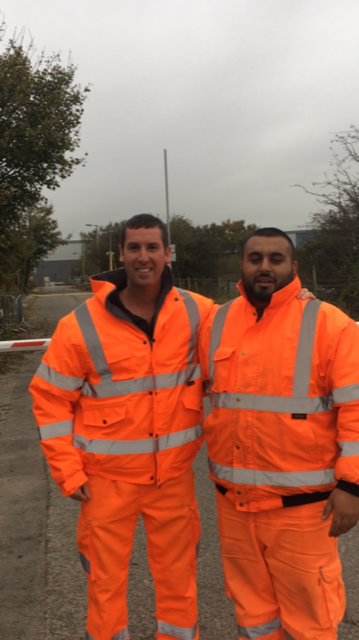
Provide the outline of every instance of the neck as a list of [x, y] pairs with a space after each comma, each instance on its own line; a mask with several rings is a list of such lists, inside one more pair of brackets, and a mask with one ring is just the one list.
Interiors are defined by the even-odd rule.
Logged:
[[161, 290], [161, 283], [157, 283], [155, 287], [137, 287], [128, 282], [127, 286], [119, 291], [119, 295], [120, 299], [127, 309], [133, 313], [145, 319], [150, 322], [154, 314], [157, 300]]
[[256, 308], [257, 309], [262, 310], [268, 306], [270, 302], [270, 300], [265, 302], [259, 301], [250, 297], [248, 297], [248, 299], [252, 306]]

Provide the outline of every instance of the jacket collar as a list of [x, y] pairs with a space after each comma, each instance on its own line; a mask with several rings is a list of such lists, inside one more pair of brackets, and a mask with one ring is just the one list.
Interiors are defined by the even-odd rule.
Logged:
[[[280, 307], [284, 306], [290, 302], [297, 297], [302, 287], [301, 282], [299, 279], [298, 275], [295, 275], [293, 281], [283, 288], [275, 292], [272, 296], [269, 305], [264, 309], [267, 311], [276, 311]], [[242, 296], [244, 297], [248, 305], [253, 306], [248, 299], [245, 291], [243, 285], [242, 281], [241, 279], [237, 285], [237, 288]]]

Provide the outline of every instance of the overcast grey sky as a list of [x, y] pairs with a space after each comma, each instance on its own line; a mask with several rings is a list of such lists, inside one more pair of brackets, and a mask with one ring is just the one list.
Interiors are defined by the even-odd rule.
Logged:
[[69, 52], [78, 68], [76, 79], [83, 86], [92, 84], [83, 119], [81, 152], [89, 154], [86, 168], [79, 168], [50, 196], [61, 231], [76, 238], [86, 223], [105, 224], [143, 212], [165, 215], [163, 149], [167, 148], [171, 214], [183, 214], [196, 224], [243, 219], [248, 223], [278, 226], [288, 230], [306, 225], [316, 205], [311, 197], [291, 185], [299, 183], [309, 187], [329, 170], [331, 133], [349, 129], [350, 124], [359, 124], [359, 37], [359, 0], [101, 0], [2, 0], [0, 7], [7, 21], [7, 39], [16, 27], [29, 29], [40, 51], [44, 46], [47, 53], [62, 51], [64, 64]]

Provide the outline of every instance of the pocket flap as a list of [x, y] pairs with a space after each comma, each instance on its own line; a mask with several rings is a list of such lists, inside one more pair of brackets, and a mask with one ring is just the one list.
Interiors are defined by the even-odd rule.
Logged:
[[320, 567], [320, 572], [323, 580], [328, 584], [338, 579], [341, 575], [342, 570], [340, 561], [337, 558], [330, 563], [324, 566]]
[[182, 401], [184, 405], [187, 409], [190, 409], [198, 411], [202, 411], [203, 407], [203, 405], [202, 398], [199, 396], [193, 395], [191, 396], [186, 396], [182, 397]]
[[117, 362], [122, 360], [127, 359], [132, 357], [132, 353], [127, 343], [117, 343], [110, 346], [106, 349], [106, 360], [110, 363]]
[[230, 358], [231, 354], [235, 351], [235, 347], [231, 346], [219, 346], [215, 352], [213, 359], [214, 361], [218, 361]]
[[124, 419], [126, 414], [126, 404], [121, 405], [113, 406], [105, 408], [83, 410], [84, 418], [84, 424], [92, 426], [99, 426], [103, 427], [120, 421]]

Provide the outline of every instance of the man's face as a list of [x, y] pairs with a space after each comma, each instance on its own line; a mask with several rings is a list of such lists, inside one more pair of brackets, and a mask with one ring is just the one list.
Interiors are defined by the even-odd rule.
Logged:
[[159, 227], [147, 228], [142, 227], [138, 229], [126, 229], [125, 243], [124, 247], [120, 246], [120, 259], [124, 264], [126, 269], [129, 285], [140, 286], [151, 286], [159, 284], [165, 265], [169, 261], [170, 247], [164, 248], [161, 231]]
[[291, 248], [287, 240], [281, 236], [275, 237], [254, 236], [246, 243], [243, 259], [241, 263], [242, 277], [243, 286], [249, 299], [257, 306], [267, 306], [273, 293], [284, 287], [292, 281], [297, 271], [297, 262], [292, 262], [291, 252]]

